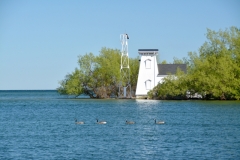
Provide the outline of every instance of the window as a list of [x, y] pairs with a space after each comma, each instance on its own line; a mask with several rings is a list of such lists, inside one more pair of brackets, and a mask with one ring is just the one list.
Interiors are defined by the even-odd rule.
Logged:
[[146, 80], [148, 81], [145, 81], [146, 90], [150, 90], [151, 88], [151, 80]]
[[145, 61], [145, 65], [146, 69], [151, 69], [151, 61], [152, 60], [148, 59]]

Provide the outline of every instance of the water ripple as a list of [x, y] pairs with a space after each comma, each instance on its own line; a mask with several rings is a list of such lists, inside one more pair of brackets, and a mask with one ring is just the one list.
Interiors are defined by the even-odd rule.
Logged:
[[[59, 99], [59, 95], [54, 91], [41, 91], [9, 92], [5, 91], [4, 93], [0, 92], [0, 159], [190, 159], [238, 159], [240, 156], [240, 123], [239, 119], [240, 111], [239, 102], [223, 102], [187, 101], [160, 101], [138, 100], [109, 100], [71, 99]], [[107, 121], [107, 125], [100, 125], [96, 124], [96, 118]], [[154, 125], [154, 119], [166, 121], [165, 125]], [[76, 125], [74, 122], [75, 118], [85, 121], [85, 125]], [[125, 125], [125, 119], [137, 122], [132, 125]]]

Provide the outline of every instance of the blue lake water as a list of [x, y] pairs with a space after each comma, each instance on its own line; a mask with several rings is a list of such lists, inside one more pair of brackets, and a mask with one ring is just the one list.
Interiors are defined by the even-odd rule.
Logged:
[[[240, 159], [240, 102], [236, 101], [166, 101], [144, 100], [118, 100], [112, 99], [104, 100], [82, 99], [67, 99], [61, 96], [55, 91], [0, 91], [0, 159], [190, 159]], [[96, 124], [96, 118], [107, 121], [107, 125], [102, 125]], [[75, 117], [80, 121], [85, 121], [85, 125], [76, 125], [74, 121]], [[125, 124], [126, 119], [137, 122], [131, 126]], [[162, 125], [155, 125], [153, 119], [166, 122]]]

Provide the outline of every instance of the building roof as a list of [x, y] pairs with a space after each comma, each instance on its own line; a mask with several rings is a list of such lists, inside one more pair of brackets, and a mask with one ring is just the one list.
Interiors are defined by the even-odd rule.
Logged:
[[158, 49], [138, 49], [138, 51], [158, 51]]
[[154, 56], [158, 54], [158, 49], [138, 49], [138, 53], [141, 55], [152, 56]]
[[186, 73], [187, 68], [186, 64], [158, 64], [158, 73], [159, 71], [158, 75], [165, 75], [172, 74], [176, 74], [177, 68], [181, 69], [182, 71]]

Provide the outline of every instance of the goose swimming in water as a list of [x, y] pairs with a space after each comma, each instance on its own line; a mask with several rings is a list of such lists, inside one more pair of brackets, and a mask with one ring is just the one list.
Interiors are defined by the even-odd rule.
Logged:
[[98, 119], [95, 120], [97, 120], [97, 124], [106, 124], [108, 122], [104, 121], [98, 121]]
[[84, 122], [82, 121], [77, 121], [77, 119], [75, 119], [75, 124], [84, 124]]
[[135, 122], [134, 121], [130, 121], [126, 120], [126, 124], [135, 124]]
[[164, 124], [166, 122], [162, 121], [156, 121], [156, 119], [154, 119], [156, 125], [157, 124]]

